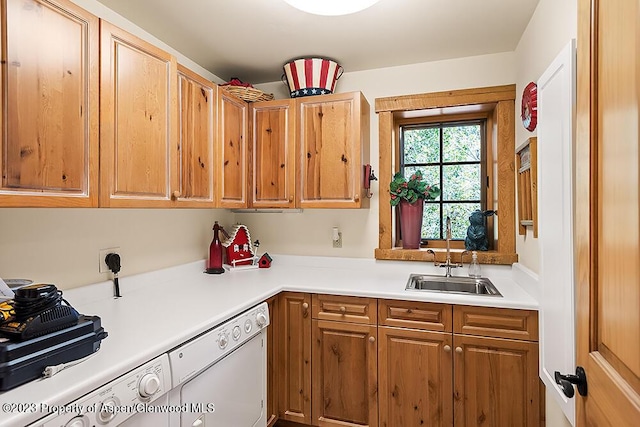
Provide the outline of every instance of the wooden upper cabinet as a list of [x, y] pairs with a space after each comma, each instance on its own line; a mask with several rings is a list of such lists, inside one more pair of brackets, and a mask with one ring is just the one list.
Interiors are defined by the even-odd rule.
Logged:
[[177, 193], [173, 194], [180, 207], [213, 207], [215, 203], [214, 194], [214, 174], [215, 170], [214, 157], [214, 132], [217, 89], [216, 85], [179, 64], [178, 65], [179, 126], [179, 143], [177, 147], [178, 161], [178, 182]]
[[298, 138], [299, 159], [298, 164], [299, 208], [351, 208], [368, 207], [369, 199], [364, 196], [363, 187], [364, 164], [369, 163], [369, 104], [360, 92], [347, 93], [301, 98], [297, 99], [297, 108], [299, 116], [296, 133]]
[[100, 205], [107, 207], [167, 207], [173, 205], [172, 197], [177, 188], [177, 98], [176, 59], [168, 53], [106, 22], [101, 20], [101, 89], [100, 106], [101, 110], [100, 153]]
[[2, 62], [0, 74], [0, 115], [2, 122], [0, 157], [2, 176], [0, 184], [0, 206], [85, 207], [97, 206], [98, 150], [98, 19], [67, 0], [4, 0], [1, 4]]
[[218, 102], [217, 137], [216, 145], [217, 153], [217, 175], [216, 194], [218, 207], [227, 208], [247, 208], [247, 159], [248, 103], [222, 89], [218, 89]]
[[250, 206], [258, 208], [295, 208], [295, 119], [294, 100], [277, 100], [271, 101], [251, 103], [251, 110], [252, 126], [250, 150]]

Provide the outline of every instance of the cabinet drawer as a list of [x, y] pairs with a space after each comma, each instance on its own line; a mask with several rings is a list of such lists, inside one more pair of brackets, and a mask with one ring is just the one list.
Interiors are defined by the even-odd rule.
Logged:
[[431, 303], [397, 300], [379, 300], [379, 325], [426, 330], [452, 332], [452, 306], [448, 304]]
[[314, 294], [312, 298], [312, 318], [322, 320], [328, 320], [367, 324], [377, 324], [377, 300], [370, 298]]
[[454, 332], [462, 334], [492, 337], [516, 339], [532, 341], [538, 341], [538, 315], [537, 311], [499, 308], [467, 306], [454, 306], [453, 314], [454, 320]]

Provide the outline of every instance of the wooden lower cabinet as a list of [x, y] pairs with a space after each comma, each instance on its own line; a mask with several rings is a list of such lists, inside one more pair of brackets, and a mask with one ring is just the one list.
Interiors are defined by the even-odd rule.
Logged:
[[[364, 316], [362, 323], [322, 319], [335, 311], [345, 318], [358, 301], [352, 297], [323, 296], [289, 292], [280, 294], [274, 320], [277, 324], [276, 352], [268, 352], [278, 360], [272, 364], [278, 372], [268, 378], [277, 379], [276, 389], [278, 412], [277, 426], [365, 426], [396, 427], [444, 426], [539, 427], [542, 418], [538, 368], [537, 313], [532, 311], [384, 300], [377, 300], [379, 316]], [[362, 307], [375, 307], [376, 299], [369, 299]], [[324, 301], [323, 309], [311, 305]], [[512, 336], [527, 337], [513, 340]]]
[[470, 336], [454, 334], [454, 423], [455, 427], [470, 426], [497, 426], [501, 427], [522, 426], [539, 426], [539, 410], [538, 345], [534, 342]]
[[453, 421], [452, 382], [452, 333], [447, 333], [388, 327], [379, 327], [379, 405], [380, 427], [415, 426], [451, 426]]
[[279, 397], [278, 402], [280, 419], [307, 424], [311, 424], [311, 295], [303, 293], [291, 293], [287, 292], [280, 295], [278, 315], [279, 347], [277, 368], [279, 381], [278, 388]]
[[312, 324], [312, 413], [313, 425], [321, 426], [342, 426], [346, 427], [365, 426], [374, 427], [378, 425], [377, 354], [377, 325], [317, 320], [313, 319]]
[[270, 323], [267, 329], [267, 400], [266, 404], [267, 418], [267, 427], [273, 427], [278, 419], [278, 392], [279, 388], [278, 371], [276, 364], [278, 362], [279, 340], [278, 326], [279, 326], [278, 316], [279, 306], [279, 298], [275, 296], [267, 300], [268, 308], [270, 315]]

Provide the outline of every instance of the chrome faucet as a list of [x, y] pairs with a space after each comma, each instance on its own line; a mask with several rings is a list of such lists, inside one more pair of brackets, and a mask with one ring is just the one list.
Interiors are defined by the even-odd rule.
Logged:
[[461, 262], [459, 263], [452, 263], [451, 258], [450, 241], [452, 236], [451, 229], [451, 220], [449, 216], [446, 217], [445, 239], [446, 237], [446, 261], [443, 263], [435, 260], [435, 252], [431, 249], [426, 251], [434, 256], [434, 266], [446, 268], [445, 277], [451, 277], [451, 271], [453, 268], [464, 267], [463, 260], [464, 255], [469, 253], [467, 250], [463, 251], [460, 258]]

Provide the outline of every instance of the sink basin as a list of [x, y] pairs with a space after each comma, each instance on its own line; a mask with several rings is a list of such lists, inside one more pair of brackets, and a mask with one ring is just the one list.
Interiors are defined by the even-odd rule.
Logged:
[[489, 279], [485, 278], [451, 277], [438, 276], [434, 275], [411, 274], [408, 281], [405, 290], [428, 291], [463, 294], [488, 296], [503, 297], [500, 293]]

